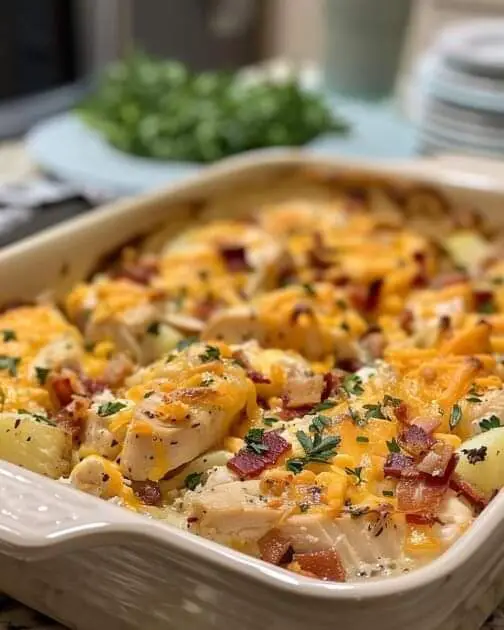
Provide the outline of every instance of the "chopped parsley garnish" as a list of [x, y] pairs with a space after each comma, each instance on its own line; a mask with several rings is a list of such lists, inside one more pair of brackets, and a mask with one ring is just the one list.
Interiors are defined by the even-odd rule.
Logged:
[[279, 421], [277, 418], [273, 417], [264, 417], [263, 419], [263, 423], [268, 426], [272, 426]]
[[[315, 429], [315, 433], [313, 439], [303, 431], [297, 431], [296, 436], [305, 453], [305, 457], [300, 457], [289, 459], [286, 464], [288, 470], [296, 474], [300, 473], [306, 464], [312, 462], [323, 463], [327, 463], [330, 459], [336, 455], [335, 449], [340, 445], [341, 438], [338, 436], [332, 436], [322, 437], [321, 431]], [[312, 424], [310, 428], [317, 426]]]
[[248, 450], [253, 452], [259, 455], [268, 451], [269, 450], [268, 446], [263, 443], [264, 433], [264, 429], [260, 428], [251, 428], [247, 433], [244, 438]]
[[325, 428], [331, 424], [331, 420], [329, 417], [319, 414], [313, 418], [312, 422], [309, 427], [310, 432], [321, 433]]
[[504, 283], [504, 277], [500, 276], [498, 276], [491, 279], [492, 284], [499, 285], [503, 285]]
[[387, 419], [383, 412], [381, 404], [365, 404], [363, 409], [366, 409], [365, 419], [368, 420], [372, 418], [381, 419]]
[[470, 389], [468, 393], [468, 397], [465, 399], [469, 402], [474, 403], [481, 403], [482, 401], [481, 394], [479, 393], [475, 384], [473, 384]]
[[0, 411], [2, 411], [3, 412], [6, 400], [6, 395], [4, 389], [0, 387]]
[[304, 431], [297, 431], [296, 436], [306, 454], [305, 459], [312, 462], [320, 462], [324, 463], [336, 455], [335, 450], [339, 446], [341, 439], [339, 436], [328, 436], [324, 438], [322, 437], [320, 432], [316, 432], [312, 440]]
[[450, 430], [454, 430], [459, 423], [462, 417], [462, 413], [460, 405], [456, 404], [452, 406], [452, 408], [450, 416], [449, 423]]
[[4, 329], [0, 332], [2, 333], [3, 341], [6, 342], [13, 341], [17, 340], [17, 337], [15, 331], [11, 329]]
[[386, 441], [387, 448], [390, 453], [400, 453], [400, 447], [396, 439], [397, 438], [392, 438], [392, 440], [388, 441]]
[[499, 428], [501, 425], [500, 419], [497, 415], [492, 415], [488, 418], [484, 418], [479, 422], [479, 426], [483, 432], [485, 432], [495, 428]]
[[306, 463], [304, 459], [302, 458], [292, 458], [294, 459], [289, 459], [286, 464], [286, 469], [295, 474], [298, 474], [302, 472]]
[[345, 377], [342, 386], [345, 392], [349, 395], [358, 395], [362, 394], [364, 390], [362, 380], [358, 375], [354, 374], [350, 374]]
[[45, 415], [40, 414], [35, 412], [31, 412], [23, 408], [17, 410], [18, 414], [26, 415], [30, 415], [36, 422], [47, 424], [51, 426], [55, 426], [55, 422], [54, 422]]
[[36, 376], [38, 381], [40, 385], [44, 385], [50, 372], [50, 369], [41, 367], [35, 367]]
[[326, 410], [333, 408], [336, 404], [336, 402], [329, 399], [326, 400], [318, 404], [314, 407], [313, 411], [318, 412]]
[[200, 385], [203, 387], [208, 387], [212, 384], [214, 383], [214, 378], [211, 376], [204, 376], [201, 381]]
[[109, 402], [101, 404], [98, 408], [97, 414], [101, 417], [106, 417], [114, 414], [125, 408], [127, 405], [119, 401], [112, 401], [114, 402]]
[[359, 413], [349, 406], [348, 408], [349, 414], [354, 424], [361, 427], [365, 426], [367, 422], [365, 418], [362, 418]]
[[176, 348], [179, 352], [185, 349], [193, 344], [198, 341], [198, 337], [194, 336], [191, 336], [181, 340], [177, 343]]
[[198, 485], [200, 485], [203, 474], [204, 473], [200, 473], [197, 472], [187, 475], [184, 481], [184, 486], [188, 489], [192, 491], [194, 491]]
[[356, 439], [357, 442], [362, 443], [367, 443], [369, 442], [369, 438], [365, 436], [357, 436]]
[[215, 361], [220, 359], [220, 351], [217, 347], [208, 345], [206, 347], [205, 352], [199, 355], [200, 360], [204, 363]]
[[383, 496], [393, 497], [394, 496], [394, 492], [391, 490], [383, 490], [382, 493]]
[[348, 323], [345, 321], [340, 324], [340, 328], [346, 332], [348, 332], [350, 331], [350, 327]]
[[158, 336], [159, 335], [161, 323], [159, 321], [155, 321], [150, 324], [147, 329], [147, 333], [154, 336]]
[[311, 296], [316, 296], [316, 292], [312, 284], [308, 283], [303, 283], [302, 286], [306, 293]]
[[402, 404], [402, 400], [398, 398], [393, 397], [387, 394], [385, 394], [383, 402], [384, 406], [390, 406], [397, 407], [401, 405]]
[[341, 309], [345, 311], [348, 307], [348, 305], [346, 301], [342, 299], [338, 299], [337, 301], [336, 299], [336, 306]]
[[150, 390], [148, 391], [144, 394], [143, 398], [146, 399], [153, 395], [154, 394], [154, 390]]
[[306, 513], [309, 509], [309, 504], [305, 503], [301, 503], [299, 506], [301, 513]]
[[362, 475], [363, 467], [354, 467], [356, 468], [345, 467], [345, 472], [349, 475], [354, 476], [356, 479], [356, 484], [359, 485], [363, 482]]
[[5, 355], [0, 355], [0, 370], [7, 370], [11, 376], [15, 377], [17, 374], [17, 369], [18, 365], [21, 360], [21, 357], [12, 357]]
[[482, 446], [478, 448], [468, 449], [462, 449], [462, 453], [466, 455], [469, 464], [475, 465], [479, 462], [485, 461], [487, 453], [487, 446]]

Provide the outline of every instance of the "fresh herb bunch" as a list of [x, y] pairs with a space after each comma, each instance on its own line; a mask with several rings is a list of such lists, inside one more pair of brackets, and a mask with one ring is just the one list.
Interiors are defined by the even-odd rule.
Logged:
[[325, 132], [344, 133], [347, 129], [346, 124], [331, 111], [320, 95], [302, 89], [295, 77], [281, 82], [269, 80], [255, 81], [244, 79], [238, 74], [215, 72], [192, 73], [182, 63], [166, 60], [158, 60], [141, 53], [136, 53], [124, 61], [112, 64], [105, 73], [95, 93], [82, 103], [78, 111], [85, 122], [99, 132], [111, 144], [119, 150], [140, 156], [166, 160], [209, 162], [247, 150], [278, 146], [301, 146]]

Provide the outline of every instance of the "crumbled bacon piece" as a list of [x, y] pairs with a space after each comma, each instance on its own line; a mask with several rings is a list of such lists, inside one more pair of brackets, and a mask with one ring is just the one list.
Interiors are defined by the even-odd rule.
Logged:
[[408, 309], [404, 309], [399, 315], [398, 322], [403, 331], [409, 335], [413, 334], [414, 330], [413, 329], [414, 320], [414, 316], [412, 311]]
[[159, 483], [152, 481], [132, 481], [132, 487], [133, 491], [138, 498], [146, 505], [151, 506], [159, 506], [162, 502], [162, 496]]
[[60, 407], [66, 407], [72, 400], [74, 393], [76, 393], [74, 389], [74, 384], [70, 375], [57, 374], [59, 375], [50, 375], [47, 382], [48, 389], [53, 395]]
[[397, 504], [399, 512], [412, 513], [420, 513], [424, 515], [436, 515], [444, 495], [449, 485], [443, 483], [435, 482], [429, 479], [418, 478], [416, 479], [400, 479], [397, 484], [396, 489]]
[[473, 289], [473, 295], [474, 307], [477, 312], [482, 312], [484, 308], [488, 306], [493, 304], [494, 299], [494, 295], [493, 291], [485, 289]]
[[364, 306], [364, 310], [367, 312], [371, 312], [375, 310], [378, 306], [382, 289], [383, 283], [383, 278], [373, 280], [369, 286], [366, 299]]
[[302, 304], [296, 304], [293, 309], [290, 316], [290, 324], [296, 324], [298, 320], [302, 315], [306, 315], [310, 317], [314, 317], [314, 313], [313, 309], [310, 305]]
[[126, 263], [116, 272], [115, 277], [118, 278], [123, 278], [131, 281], [135, 283], [147, 286], [154, 275], [158, 274], [159, 266], [155, 261], [141, 261], [143, 262], [131, 263]]
[[454, 271], [440, 274], [433, 279], [430, 285], [433, 289], [440, 289], [457, 284], [464, 283], [468, 281], [468, 277], [466, 273]]
[[204, 321], [208, 320], [213, 313], [217, 310], [219, 306], [219, 302], [211, 297], [208, 297], [201, 300], [195, 304], [193, 311], [193, 315], [198, 319]]
[[399, 422], [403, 423], [407, 423], [409, 418], [409, 410], [405, 402], [400, 402], [400, 404], [394, 407], [394, 412], [396, 417]]
[[323, 375], [324, 387], [322, 391], [321, 398], [321, 402], [325, 401], [326, 399], [330, 397], [338, 391], [342, 384], [344, 379], [344, 373], [338, 370], [333, 370], [328, 372]]
[[406, 514], [406, 521], [408, 524], [425, 525], [434, 525], [437, 521], [436, 517], [431, 514], [423, 514], [416, 513], [412, 514]]
[[415, 462], [413, 457], [399, 453], [390, 453], [387, 457], [384, 466], [384, 474], [386, 477], [405, 478], [419, 477], [419, 474], [415, 467]]
[[428, 451], [435, 443], [435, 439], [422, 428], [416, 424], [412, 424], [399, 434], [398, 439], [399, 443], [406, 451], [412, 455], [417, 456], [421, 455]]
[[245, 247], [241, 245], [221, 244], [219, 247], [219, 253], [225, 262], [228, 271], [234, 273], [248, 271], [252, 268], [247, 261], [246, 254], [247, 253]]
[[257, 477], [266, 468], [266, 464], [262, 457], [255, 453], [243, 449], [227, 462], [227, 467], [237, 474], [242, 479]]
[[270, 379], [258, 371], [253, 368], [246, 354], [243, 350], [238, 350], [233, 353], [233, 358], [241, 364], [245, 370], [249, 379], [253, 382], [257, 384], [271, 384], [271, 379]]
[[312, 376], [302, 376], [290, 377], [287, 382], [283, 393], [284, 406], [289, 409], [296, 409], [302, 407], [315, 405], [321, 402], [323, 392], [325, 389], [325, 381], [323, 375], [314, 375]]
[[327, 581], [343, 582], [346, 581], [346, 573], [342, 562], [338, 552], [334, 549], [327, 549], [327, 550], [304, 553], [294, 554], [293, 561], [297, 563], [303, 572], [310, 574], [322, 580]]
[[489, 502], [483, 494], [470, 483], [462, 479], [459, 475], [455, 473], [451, 476], [449, 484], [451, 489], [452, 489], [468, 501], [475, 510], [479, 513], [487, 506]]
[[107, 387], [108, 383], [103, 380], [98, 379], [94, 379], [81, 375], [79, 379], [87, 394], [91, 396], [97, 393], [104, 391]]
[[279, 565], [288, 563], [292, 561], [293, 551], [291, 541], [281, 533], [278, 529], [274, 528], [268, 532], [258, 540], [258, 545], [260, 553], [261, 559], [267, 562], [278, 566]]
[[441, 421], [439, 419], [431, 417], [417, 416], [410, 421], [410, 425], [419, 427], [428, 434], [432, 434], [440, 425]]
[[418, 470], [433, 477], [440, 478], [445, 478], [452, 472], [456, 464], [456, 458], [453, 458], [453, 447], [446, 443], [439, 441], [434, 444], [429, 451], [417, 465]]
[[357, 358], [345, 357], [347, 358], [341, 358], [336, 361], [337, 368], [346, 372], [354, 373], [363, 367], [364, 363]]
[[314, 247], [308, 253], [308, 262], [310, 266], [320, 270], [324, 270], [329, 268], [334, 265], [331, 259], [331, 255], [334, 250], [324, 244], [323, 238], [320, 232], [314, 232]]
[[79, 396], [74, 398], [65, 406], [56, 413], [54, 420], [58, 426], [71, 435], [73, 442], [78, 443], [82, 429], [87, 418], [87, 413], [91, 402], [87, 399]]
[[378, 359], [383, 357], [386, 345], [386, 339], [381, 329], [371, 328], [361, 337], [361, 346], [367, 353], [370, 359]]
[[269, 431], [264, 433], [262, 443], [266, 448], [264, 452], [258, 453], [249, 450], [245, 448], [240, 451], [232, 458], [227, 462], [227, 466], [234, 472], [239, 475], [242, 479], [255, 477], [268, 467], [276, 464], [282, 455], [291, 449], [291, 445], [276, 431]]
[[281, 456], [291, 449], [291, 444], [281, 436], [278, 431], [268, 431], [264, 433], [263, 444], [268, 447], [268, 451], [262, 454], [263, 459], [267, 465], [275, 465]]

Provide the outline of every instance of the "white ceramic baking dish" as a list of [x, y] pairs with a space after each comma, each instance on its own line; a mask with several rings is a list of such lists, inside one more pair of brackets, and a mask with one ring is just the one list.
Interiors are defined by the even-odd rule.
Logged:
[[[65, 484], [52, 481], [6, 463], [0, 463], [0, 590], [78, 630], [127, 630], [135, 627], [150, 630], [206, 630], [217, 628], [292, 630], [348, 628], [386, 630], [475, 630], [504, 596], [504, 494], [498, 496], [466, 535], [439, 559], [424, 568], [396, 578], [352, 584], [325, 583], [305, 578], [78, 492]], [[224, 195], [222, 206], [231, 212], [250, 202], [250, 195], [294, 185], [308, 173], [321, 172], [315, 179], [330, 187], [332, 181], [382, 180], [399, 188], [436, 187], [454, 207], [475, 208], [496, 224], [504, 224], [504, 167], [490, 163], [447, 160], [381, 166], [306, 157], [297, 152], [261, 154], [233, 159], [208, 169], [194, 179], [159, 193], [100, 209], [0, 252], [0, 303], [19, 298], [32, 298], [51, 286], [61, 292], [88, 273], [106, 253], [139, 234], [151, 231], [169, 219], [174, 225], [205, 210], [206, 201]]]

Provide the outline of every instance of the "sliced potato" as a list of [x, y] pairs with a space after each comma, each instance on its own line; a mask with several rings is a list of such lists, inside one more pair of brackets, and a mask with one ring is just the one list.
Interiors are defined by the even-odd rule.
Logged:
[[30, 414], [0, 413], [0, 459], [19, 465], [33, 471], [55, 479], [69, 474], [70, 470], [72, 449], [71, 436], [59, 428], [38, 420]]
[[448, 237], [443, 244], [453, 261], [471, 273], [477, 271], [482, 262], [487, 258], [490, 252], [490, 243], [474, 230], [465, 230], [456, 232]]
[[157, 359], [170, 352], [176, 347], [177, 343], [183, 339], [183, 335], [169, 325], [162, 323], [158, 327], [155, 334], [146, 334], [141, 343], [142, 364], [147, 364]]
[[456, 471], [461, 477], [481, 490], [489, 498], [494, 491], [504, 487], [504, 427], [493, 429], [478, 435], [464, 442], [459, 450], [460, 459]]

